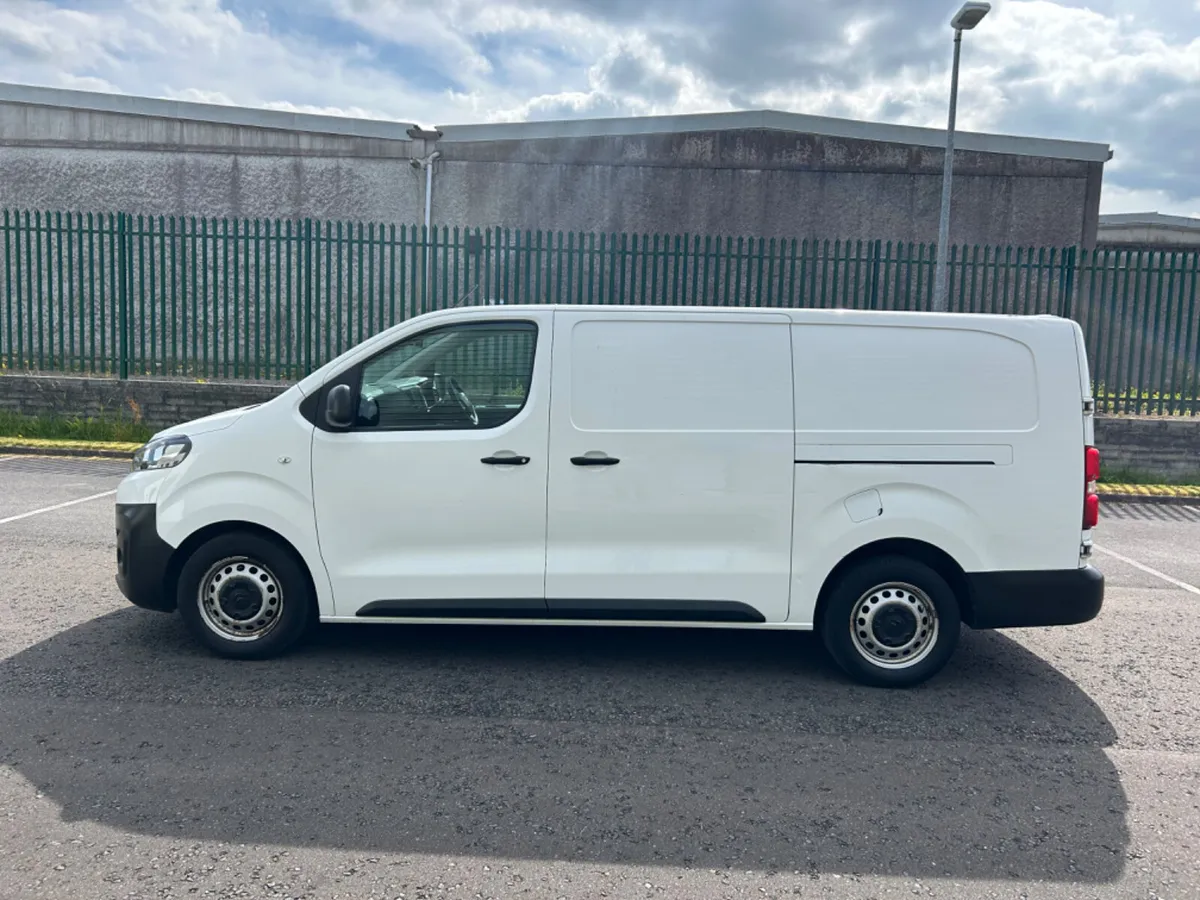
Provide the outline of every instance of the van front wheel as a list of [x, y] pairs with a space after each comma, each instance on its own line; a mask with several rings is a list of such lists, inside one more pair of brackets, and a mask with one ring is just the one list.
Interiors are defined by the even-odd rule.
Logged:
[[312, 620], [313, 597], [306, 575], [294, 557], [277, 543], [257, 534], [239, 531], [218, 535], [200, 546], [183, 565], [178, 584], [178, 608], [189, 630], [214, 653], [231, 658], [260, 659], [281, 654], [304, 634]]
[[869, 559], [841, 574], [832, 587], [818, 625], [830, 656], [849, 675], [862, 683], [885, 687], [908, 687], [924, 682], [944, 667], [957, 645], [961, 624], [959, 603], [945, 579], [930, 567], [906, 556], [886, 556]]

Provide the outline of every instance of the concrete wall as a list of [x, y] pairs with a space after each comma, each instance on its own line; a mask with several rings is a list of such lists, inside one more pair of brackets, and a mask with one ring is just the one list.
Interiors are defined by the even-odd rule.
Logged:
[[[423, 216], [424, 176], [409, 163], [413, 140], [372, 136], [305, 132], [276, 127], [198, 121], [112, 112], [0, 102], [0, 208], [126, 212], [162, 215], [352, 219], [412, 223]], [[275, 120], [260, 113], [268, 125]]]
[[[936, 241], [943, 158], [933, 131], [769, 113], [746, 113], [670, 120], [611, 120], [583, 128], [514, 126], [448, 126], [442, 138], [401, 125], [8, 86], [0, 92], [0, 208], [98, 210], [156, 214], [337, 218], [409, 224], [423, 220], [424, 173], [411, 163], [435, 149], [443, 156], [434, 166], [433, 217], [434, 224], [565, 230]], [[953, 242], [1063, 246], [1094, 241], [1103, 163], [1068, 157], [1086, 145], [965, 133], [955, 159]], [[63, 106], [72, 96], [99, 109]], [[804, 127], [840, 129], [841, 133], [804, 133]], [[588, 134], [605, 129], [625, 128], [625, 133]]]
[[[451, 224], [490, 223], [517, 228], [750, 235], [770, 237], [852, 238], [936, 242], [944, 151], [932, 148], [826, 136], [759, 130], [488, 142], [438, 141], [443, 157], [436, 165], [434, 204], [437, 220]], [[959, 150], [955, 155], [955, 187], [951, 198], [954, 242], [1048, 246], [1089, 245], [1094, 238], [1102, 163]]]
[[[271, 399], [289, 386], [282, 383], [198, 383], [179, 380], [126, 380], [58, 376], [0, 375], [0, 410], [38, 416], [123, 418], [140, 420], [157, 429], [206, 415]], [[1095, 431], [1104, 470], [1130, 469], [1162, 477], [1179, 479], [1200, 476], [1200, 418], [1160, 419], [1098, 416]]]
[[281, 392], [289, 385], [278, 383], [200, 383], [177, 380], [128, 380], [58, 376], [0, 375], [0, 410], [35, 416], [119, 419], [143, 422], [156, 430], [211, 414], [268, 400]]
[[1200, 477], [1200, 418], [1150, 418], [1098, 417], [1096, 423], [1096, 442], [1101, 451], [1102, 470], [1113, 472], [1130, 470], [1178, 480]]

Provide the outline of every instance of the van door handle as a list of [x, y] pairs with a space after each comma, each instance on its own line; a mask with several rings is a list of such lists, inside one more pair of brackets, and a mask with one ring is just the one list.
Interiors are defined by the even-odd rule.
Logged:
[[491, 456], [485, 457], [480, 460], [483, 464], [489, 465], [510, 466], [522, 466], [530, 463], [530, 456]]
[[577, 456], [571, 458], [571, 464], [578, 466], [613, 466], [620, 462], [619, 458], [607, 456]]

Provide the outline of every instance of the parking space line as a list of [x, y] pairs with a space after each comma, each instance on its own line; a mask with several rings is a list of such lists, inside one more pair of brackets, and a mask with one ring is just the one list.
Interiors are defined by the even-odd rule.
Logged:
[[0, 525], [6, 524], [34, 516], [102, 498], [115, 495], [117, 490], [108, 491], [42, 508], [13, 516], [0, 519]]
[[1094, 545], [1093, 550], [1114, 558], [1146, 573], [1156, 577], [1193, 594], [1200, 595], [1200, 588], [1172, 577], [1164, 573], [1110, 550]]

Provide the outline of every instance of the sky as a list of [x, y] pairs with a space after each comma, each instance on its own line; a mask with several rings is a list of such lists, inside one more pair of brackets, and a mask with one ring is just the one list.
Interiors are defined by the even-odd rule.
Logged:
[[[948, 22], [959, 3], [945, 0], [0, 0], [0, 81], [442, 125], [497, 121], [766, 109], [945, 128], [953, 34]], [[1109, 143], [1115, 152], [1106, 169], [1101, 212], [1159, 212], [1200, 217], [1200, 0], [994, 0], [992, 12], [964, 38], [958, 121], [959, 129]]]

